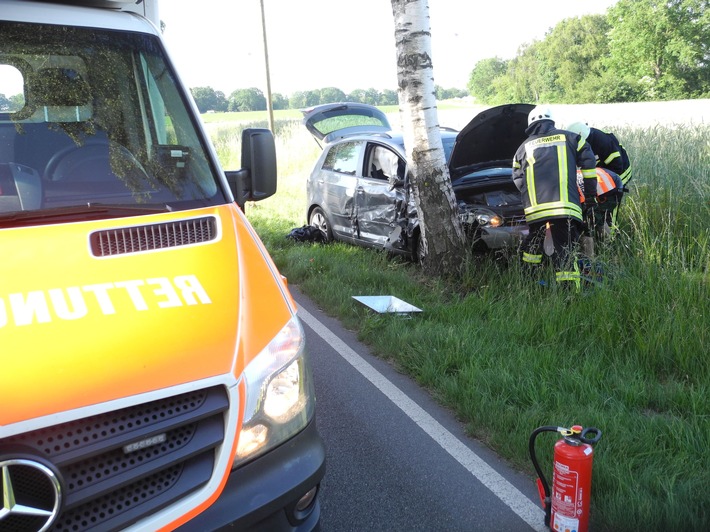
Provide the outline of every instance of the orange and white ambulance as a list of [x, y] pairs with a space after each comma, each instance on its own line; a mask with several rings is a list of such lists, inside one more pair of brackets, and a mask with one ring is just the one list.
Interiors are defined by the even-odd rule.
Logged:
[[315, 426], [313, 385], [301, 326], [288, 288], [239, 206], [272, 195], [276, 188], [276, 161], [273, 137], [268, 130], [245, 130], [242, 140], [242, 169], [223, 172], [186, 88], [180, 81], [162, 43], [156, 4], [128, 1], [43, 2], [0, 0], [0, 484], [0, 531], [163, 530], [312, 530], [319, 525], [318, 487], [325, 470], [324, 446]]

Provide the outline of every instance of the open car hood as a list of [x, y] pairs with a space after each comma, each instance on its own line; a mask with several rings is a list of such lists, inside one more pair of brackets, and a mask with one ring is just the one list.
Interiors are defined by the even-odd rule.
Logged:
[[449, 162], [449, 167], [453, 177], [465, 168], [478, 164], [499, 161], [506, 164], [510, 164], [518, 148], [527, 137], [525, 133], [527, 126], [528, 113], [535, 107], [529, 104], [507, 104], [487, 109], [477, 114], [458, 135]]
[[304, 117], [303, 122], [310, 133], [315, 137], [319, 144], [329, 143], [338, 138], [365, 133], [386, 133], [392, 130], [384, 112], [371, 105], [358, 103], [347, 102], [341, 103], [324, 104], [301, 110]]

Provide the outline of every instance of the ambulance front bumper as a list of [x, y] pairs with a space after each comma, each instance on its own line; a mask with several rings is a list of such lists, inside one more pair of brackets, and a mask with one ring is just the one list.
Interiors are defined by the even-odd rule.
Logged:
[[182, 532], [203, 532], [208, 530], [257, 531], [310, 531], [319, 529], [320, 509], [317, 492], [321, 480], [325, 472], [325, 452], [324, 445], [317, 431], [314, 418], [304, 430], [283, 444], [264, 455], [231, 472], [225, 488], [218, 499], [206, 510], [178, 529]]

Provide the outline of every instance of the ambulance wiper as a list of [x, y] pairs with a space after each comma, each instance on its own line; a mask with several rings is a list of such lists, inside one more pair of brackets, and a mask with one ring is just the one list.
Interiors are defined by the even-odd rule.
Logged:
[[168, 212], [172, 209], [167, 205], [147, 205], [143, 206], [133, 204], [129, 205], [98, 203], [89, 203], [89, 204], [38, 210], [15, 212], [5, 216], [0, 216], [0, 227], [24, 226], [70, 222], [125, 217]]

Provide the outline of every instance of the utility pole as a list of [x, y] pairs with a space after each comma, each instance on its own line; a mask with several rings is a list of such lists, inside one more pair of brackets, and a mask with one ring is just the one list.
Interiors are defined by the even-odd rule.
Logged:
[[269, 58], [268, 54], [267, 37], [264, 6], [264, 0], [260, 0], [261, 10], [264, 53], [266, 77], [266, 98], [269, 124], [269, 128], [273, 133], [275, 132], [274, 125], [272, 98], [270, 78]]

